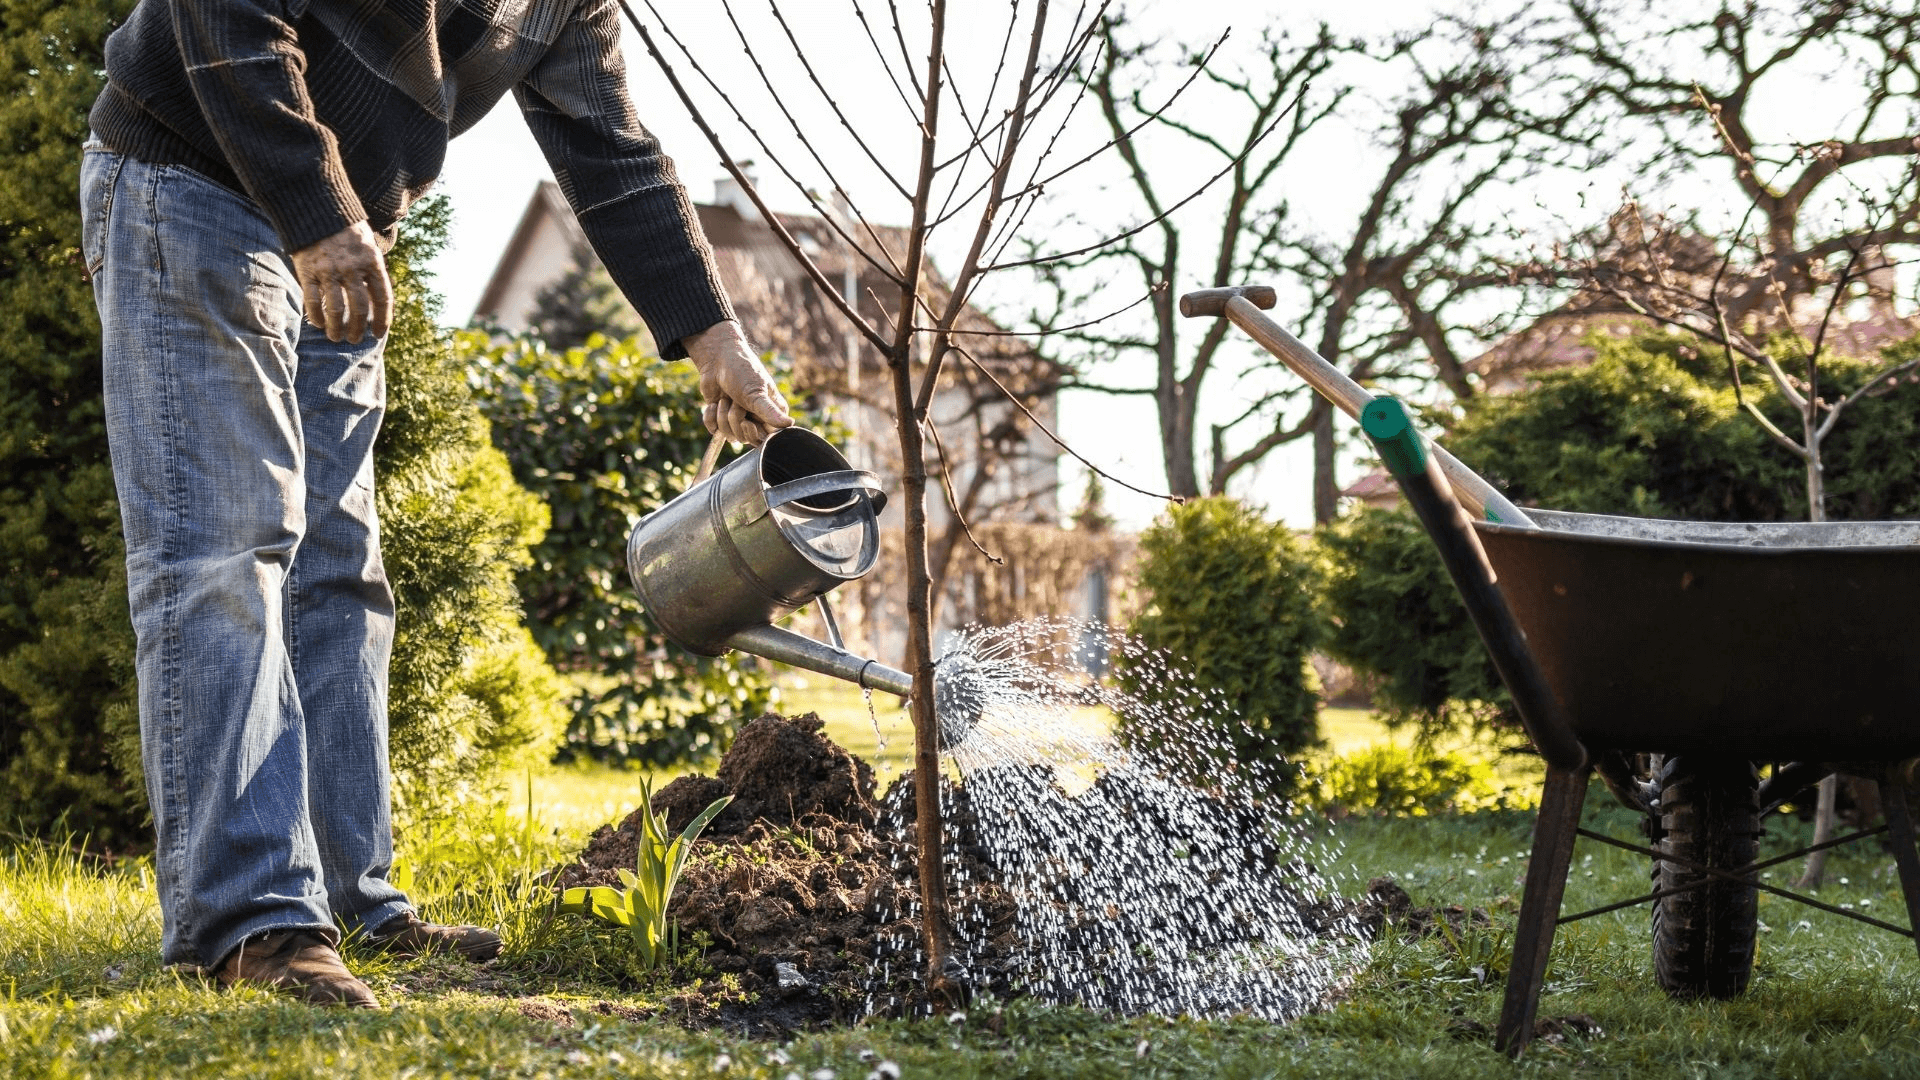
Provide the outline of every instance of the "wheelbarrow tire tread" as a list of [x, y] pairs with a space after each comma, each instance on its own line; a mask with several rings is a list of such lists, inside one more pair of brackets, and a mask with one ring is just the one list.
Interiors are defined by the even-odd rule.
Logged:
[[[1732, 998], [1745, 990], [1751, 976], [1757, 928], [1757, 892], [1752, 886], [1712, 879], [1700, 887], [1656, 900], [1652, 906], [1655, 978], [1670, 995], [1681, 998]], [[1694, 755], [1675, 755], [1659, 761], [1657, 774], [1659, 792], [1657, 849], [1709, 866], [1731, 870], [1751, 863], [1756, 855], [1760, 830], [1757, 769], [1750, 761]], [[1699, 882], [1705, 875], [1669, 862], [1656, 862], [1652, 873], [1656, 890]]]

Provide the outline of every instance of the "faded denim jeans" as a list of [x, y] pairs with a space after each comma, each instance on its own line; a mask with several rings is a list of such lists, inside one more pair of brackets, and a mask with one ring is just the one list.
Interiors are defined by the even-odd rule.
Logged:
[[338, 942], [338, 927], [371, 929], [411, 908], [386, 878], [392, 857], [386, 709], [394, 601], [380, 559], [371, 450], [384, 412], [383, 340], [335, 344], [303, 320], [302, 290], [269, 222], [250, 201], [184, 167], [144, 164], [89, 142], [82, 166], [83, 249], [102, 323], [106, 423], [125, 534], [145, 778], [157, 835], [156, 866], [167, 963], [214, 967], [250, 936], [281, 929], [313, 929]]

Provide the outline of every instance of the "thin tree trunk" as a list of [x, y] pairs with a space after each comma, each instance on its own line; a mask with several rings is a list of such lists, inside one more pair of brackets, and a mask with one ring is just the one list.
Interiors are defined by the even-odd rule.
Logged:
[[931, 689], [934, 678], [931, 635], [931, 577], [929, 571], [926, 502], [927, 475], [922, 434], [915, 418], [910, 366], [902, 360], [891, 367], [898, 415], [897, 429], [903, 462], [904, 528], [907, 588], [908, 664], [916, 690], [910, 702], [915, 738], [914, 770], [916, 805], [915, 831], [918, 854], [917, 874], [922, 903], [921, 926], [930, 989], [939, 994], [945, 988], [944, 970], [951, 943], [943, 862], [942, 816], [939, 801], [938, 739]]
[[[1815, 846], [1831, 840], [1835, 831], [1838, 779], [1837, 775], [1829, 775], [1819, 783], [1816, 807], [1814, 832], [1812, 842]], [[1823, 850], [1809, 854], [1803, 875], [1794, 886], [1799, 889], [1818, 889], [1823, 882], [1827, 852]]]
[[[1811, 420], [1806, 424], [1807, 454], [1806, 479], [1809, 502], [1809, 519], [1814, 522], [1825, 521], [1823, 479], [1819, 441]], [[1837, 798], [1839, 779], [1836, 775], [1829, 775], [1819, 783], [1814, 822], [1813, 844], [1817, 846], [1831, 840], [1836, 830]], [[1823, 884], [1828, 852], [1822, 849], [1807, 856], [1802, 876], [1795, 885], [1801, 889], [1817, 889]], [[1810, 402], [1806, 411], [1809, 418], [1815, 414]]]
[[1339, 492], [1336, 471], [1336, 448], [1333, 410], [1321, 402], [1315, 402], [1318, 413], [1312, 429], [1313, 457], [1313, 505], [1316, 524], [1328, 524], [1336, 517]]

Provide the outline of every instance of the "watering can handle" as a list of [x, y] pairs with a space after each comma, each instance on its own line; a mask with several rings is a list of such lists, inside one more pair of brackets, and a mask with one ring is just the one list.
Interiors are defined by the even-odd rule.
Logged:
[[716, 432], [712, 436], [707, 449], [704, 454], [694, 481], [696, 484], [704, 480], [712, 474], [720, 452], [724, 444], [725, 438], [721, 433]]
[[771, 486], [765, 491], [768, 509], [831, 492], [857, 490], [862, 492], [872, 501], [875, 515], [883, 512], [887, 498], [876, 474], [862, 470], [844, 470], [819, 474]]

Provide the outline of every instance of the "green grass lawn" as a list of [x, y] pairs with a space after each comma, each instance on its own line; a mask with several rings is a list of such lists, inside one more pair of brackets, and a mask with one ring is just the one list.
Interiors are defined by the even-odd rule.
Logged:
[[[403, 868], [430, 917], [492, 923], [507, 930], [509, 951], [479, 978], [454, 961], [354, 961], [391, 1008], [367, 1015], [308, 1008], [261, 993], [225, 991], [157, 965], [159, 918], [146, 862], [103, 863], [60, 847], [15, 846], [0, 867], [0, 1077], [284, 1076], [725, 1077], [867, 1077], [880, 1059], [898, 1063], [902, 1076], [944, 1080], [1079, 1077], [1475, 1077], [1493, 1075], [1628, 1077], [1920, 1077], [1920, 965], [1910, 941], [1762, 895], [1760, 955], [1752, 991], [1736, 1002], [1674, 1003], [1652, 985], [1645, 909], [1628, 910], [1564, 928], [1557, 940], [1542, 1015], [1589, 1014], [1604, 1034], [1537, 1046], [1512, 1067], [1466, 1024], [1493, 1024], [1531, 818], [1516, 811], [1395, 820], [1357, 818], [1314, 828], [1312, 857], [1351, 893], [1390, 873], [1423, 905], [1459, 903], [1490, 910], [1494, 926], [1452, 939], [1387, 937], [1331, 1009], [1292, 1024], [1103, 1018], [1072, 1009], [980, 1002], [961, 1018], [879, 1023], [798, 1038], [785, 1046], [684, 1031], [665, 1021], [621, 1018], [670, 999], [670, 980], [634, 983], [619, 940], [540, 913], [530, 875], [576, 847], [587, 832], [638, 804], [639, 774], [585, 767], [531, 777], [533, 819], [524, 782], [501, 803], [477, 804], [464, 822], [432, 835], [402, 836]], [[898, 771], [911, 747], [902, 712], [880, 698], [878, 736], [859, 696], [812, 685], [789, 691], [783, 712], [820, 711], [836, 738]], [[1835, 858], [1823, 898], [1905, 922], [1889, 859], [1867, 845]], [[1583, 841], [1568, 890], [1568, 911], [1645, 891], [1648, 867], [1637, 856]], [[1327, 753], [1346, 752], [1383, 734], [1363, 715], [1329, 715]], [[1637, 823], [1595, 785], [1586, 823], [1634, 839]], [[1774, 849], [1807, 826], [1776, 819], [1766, 843]]]

